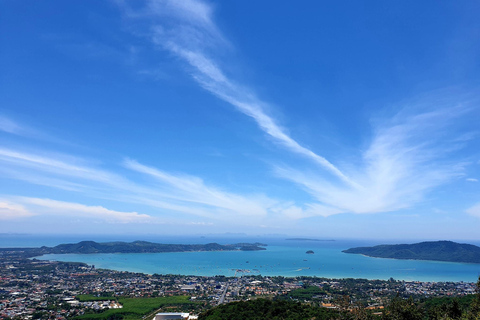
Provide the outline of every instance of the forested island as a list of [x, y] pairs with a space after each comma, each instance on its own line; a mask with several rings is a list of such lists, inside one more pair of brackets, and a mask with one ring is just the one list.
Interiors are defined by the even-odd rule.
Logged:
[[427, 260], [451, 262], [474, 263], [480, 263], [480, 247], [469, 244], [463, 244], [450, 241], [432, 241], [430, 242], [424, 242], [413, 244], [381, 245], [370, 247], [360, 247], [352, 248], [342, 251], [345, 253], [362, 254], [371, 257], [399, 259], [422, 260]]
[[22, 252], [27, 257], [32, 257], [47, 254], [83, 254], [106, 253], [153, 253], [176, 252], [211, 251], [246, 251], [267, 250], [263, 247], [267, 244], [257, 243], [242, 243], [221, 245], [217, 243], [199, 244], [163, 244], [144, 241], [124, 242], [108, 242], [100, 243], [93, 241], [83, 241], [73, 244], [62, 244], [52, 247], [43, 246], [38, 248], [0, 248], [0, 252], [15, 252], [17, 253]]

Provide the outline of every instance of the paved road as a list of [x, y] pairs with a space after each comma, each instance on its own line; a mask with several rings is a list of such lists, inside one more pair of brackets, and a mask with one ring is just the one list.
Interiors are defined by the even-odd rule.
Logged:
[[229, 283], [227, 283], [227, 284], [224, 291], [221, 296], [219, 300], [218, 305], [220, 305], [224, 303], [226, 294], [229, 286]]

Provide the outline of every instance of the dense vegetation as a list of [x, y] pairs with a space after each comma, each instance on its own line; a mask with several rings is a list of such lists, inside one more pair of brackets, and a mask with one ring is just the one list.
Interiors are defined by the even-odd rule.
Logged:
[[480, 247], [474, 245], [457, 243], [450, 241], [436, 241], [432, 242], [424, 242], [413, 244], [385, 245], [380, 245], [372, 247], [358, 247], [342, 251], [348, 253], [361, 254], [372, 257], [400, 259], [428, 260], [453, 262], [476, 263], [480, 263]]
[[333, 319], [338, 317], [339, 312], [335, 310], [323, 308], [317, 308], [297, 302], [289, 301], [273, 301], [265, 299], [256, 299], [248, 301], [234, 302], [216, 307], [205, 312], [199, 315], [199, 320], [250, 320], [266, 320], [264, 319], [279, 320], [320, 319]]
[[412, 299], [404, 299], [397, 297], [392, 300], [386, 307], [381, 316], [381, 320], [399, 320], [403, 319], [410, 320], [480, 320], [480, 294], [458, 298], [429, 298], [420, 303], [414, 303]]
[[316, 297], [320, 297], [326, 295], [326, 294], [325, 290], [320, 288], [316, 286], [307, 286], [309, 287], [297, 289], [290, 292], [286, 295], [286, 297], [294, 300], [303, 301], [309, 301]]

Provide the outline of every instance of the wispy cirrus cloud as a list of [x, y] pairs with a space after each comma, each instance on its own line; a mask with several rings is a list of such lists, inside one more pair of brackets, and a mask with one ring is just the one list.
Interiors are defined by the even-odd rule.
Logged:
[[0, 159], [6, 163], [10, 163], [14, 167], [19, 167], [35, 169], [56, 174], [69, 176], [83, 180], [90, 180], [112, 184], [122, 183], [124, 179], [117, 175], [109, 173], [105, 171], [94, 169], [81, 164], [84, 161], [78, 158], [59, 154], [59, 153], [46, 156], [4, 148], [0, 148]]
[[21, 124], [9, 117], [2, 115], [0, 115], [0, 131], [20, 136], [32, 136], [36, 133], [33, 129]]
[[4, 116], [1, 116], [0, 114], [0, 130], [9, 133], [16, 134], [20, 134], [24, 129], [18, 124], [12, 120]]
[[[128, 159], [121, 165], [135, 173], [128, 179], [121, 175], [89, 164], [87, 160], [57, 153], [48, 155], [44, 150], [40, 156], [36, 153], [0, 148], [0, 172], [6, 177], [31, 183], [78, 193], [91, 198], [101, 199], [138, 205], [146, 207], [156, 216], [160, 217], [173, 213], [220, 220], [227, 220], [241, 216], [256, 218], [264, 217], [270, 212], [270, 208], [278, 202], [263, 195], [248, 194], [244, 195], [225, 191], [205, 183], [200, 178], [188, 175], [169, 173], [141, 164], [136, 161]], [[65, 205], [71, 212], [93, 212], [91, 208], [84, 207], [80, 204], [68, 206], [55, 200], [37, 200], [27, 203], [61, 208]], [[108, 211], [95, 207], [94, 211], [108, 215]], [[147, 183], [141, 176], [151, 178]], [[120, 213], [116, 216], [121, 217]], [[131, 215], [133, 217], [142, 217]]]
[[269, 104], [256, 97], [254, 92], [236, 82], [225, 74], [213, 52], [226, 49], [230, 46], [212, 20], [213, 8], [204, 2], [191, 0], [179, 1], [167, 0], [165, 1], [148, 1], [146, 8], [135, 12], [122, 1], [122, 7], [126, 15], [132, 18], [151, 21], [149, 27], [153, 44], [169, 51], [179, 57], [191, 67], [190, 71], [191, 75], [202, 87], [221, 99], [235, 107], [239, 111], [252, 118], [260, 128], [277, 142], [293, 152], [303, 156], [311, 160], [352, 187], [359, 188], [359, 186], [328, 160], [302, 145], [294, 139], [265, 111]]
[[300, 217], [314, 215], [329, 215], [343, 212], [368, 213], [391, 211], [409, 207], [422, 200], [427, 192], [457, 177], [462, 171], [462, 162], [458, 160], [447, 162], [442, 158], [451, 151], [460, 148], [472, 135], [471, 131], [454, 137], [447, 137], [441, 134], [443, 129], [472, 110], [471, 106], [460, 105], [464, 102], [457, 94], [453, 99], [445, 99], [445, 95], [433, 95], [418, 105], [403, 107], [397, 115], [376, 122], [373, 137], [361, 157], [355, 164], [344, 163], [343, 170], [322, 156], [304, 146], [289, 135], [267, 111], [271, 106], [256, 96], [254, 91], [239, 83], [221, 67], [225, 59], [224, 52], [230, 50], [231, 46], [213, 20], [214, 9], [206, 2], [193, 0], [184, 1], [162, 0], [150, 0], [143, 10], [134, 11], [123, 2], [124, 13], [134, 19], [146, 21], [152, 44], [172, 53], [188, 65], [190, 75], [203, 88], [253, 119], [262, 130], [287, 150], [311, 160], [321, 169], [307, 170], [274, 165], [275, 174], [299, 185], [312, 195], [319, 203], [291, 206], [288, 210], [290, 216]]
[[467, 109], [460, 110], [455, 107], [444, 106], [438, 110], [411, 115], [399, 115], [383, 123], [378, 127], [372, 140], [367, 149], [363, 152], [360, 163], [355, 167], [355, 181], [364, 187], [360, 189], [351, 189], [328, 181], [321, 173], [280, 166], [275, 167], [276, 174], [297, 184], [302, 187], [321, 203], [336, 209], [340, 212], [365, 213], [388, 212], [410, 207], [423, 199], [427, 192], [462, 175], [464, 166], [468, 164], [458, 159], [446, 159], [449, 154], [460, 147], [454, 137], [449, 137], [440, 133], [455, 121], [455, 110], [461, 113]]
[[0, 133], [4, 132], [18, 137], [24, 139], [32, 139], [44, 141], [48, 142], [59, 143], [66, 145], [71, 145], [71, 142], [65, 141], [57, 137], [55, 137], [45, 132], [27, 124], [23, 123], [17, 119], [4, 115], [0, 114]]
[[473, 216], [480, 218], [480, 202], [476, 204], [467, 209], [466, 212], [467, 213]]
[[4, 199], [0, 200], [0, 220], [13, 220], [20, 219], [33, 216], [33, 215], [35, 215], [22, 205], [8, 200]]
[[144, 214], [140, 214], [136, 212], [126, 212], [111, 210], [101, 206], [89, 206], [77, 203], [68, 202], [42, 198], [38, 198], [15, 196], [11, 196], [7, 199], [0, 200], [0, 220], [16, 220], [36, 216], [60, 216], [65, 218], [80, 217], [105, 221], [111, 223], [149, 223], [156, 222], [156, 219], [151, 216]]
[[89, 206], [77, 203], [68, 202], [49, 199], [22, 197], [18, 197], [17, 200], [19, 202], [24, 206], [30, 207], [30, 212], [36, 212], [37, 214], [50, 215], [59, 215], [65, 217], [79, 217], [99, 219], [112, 223], [151, 223], [156, 221], [152, 216], [135, 212], [126, 212], [111, 210], [101, 206]]
[[242, 216], [266, 216], [269, 205], [272, 205], [274, 201], [262, 196], [254, 195], [244, 196], [237, 194], [226, 192], [214, 187], [206, 185], [200, 178], [186, 175], [173, 175], [149, 166], [143, 165], [133, 160], [128, 159], [124, 161], [125, 167], [151, 177], [156, 181], [167, 186], [173, 191], [176, 198], [191, 203], [212, 207]]

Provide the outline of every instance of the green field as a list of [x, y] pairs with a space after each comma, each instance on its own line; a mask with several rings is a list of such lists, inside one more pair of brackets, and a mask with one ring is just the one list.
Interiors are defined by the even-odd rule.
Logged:
[[142, 319], [142, 316], [146, 315], [158, 309], [165, 307], [195, 307], [199, 303], [190, 301], [188, 296], [174, 296], [170, 297], [140, 298], [118, 298], [118, 302], [124, 306], [120, 309], [109, 309], [103, 312], [99, 313], [86, 314], [75, 318], [84, 320], [91, 319], [118, 319], [133, 320]]

